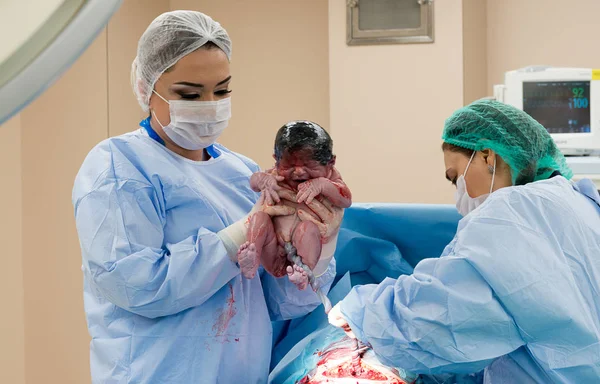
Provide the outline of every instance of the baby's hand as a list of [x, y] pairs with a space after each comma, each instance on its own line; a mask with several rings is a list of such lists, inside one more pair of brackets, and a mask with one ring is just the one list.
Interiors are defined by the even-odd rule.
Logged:
[[282, 176], [267, 174], [266, 173], [261, 175], [258, 184], [259, 188], [264, 194], [267, 205], [273, 205], [280, 202], [280, 198], [278, 192], [281, 188], [277, 183], [284, 180]]
[[310, 204], [316, 197], [322, 193], [323, 187], [323, 180], [320, 178], [309, 180], [303, 183], [298, 186], [297, 202], [301, 203], [305, 202], [306, 204]]

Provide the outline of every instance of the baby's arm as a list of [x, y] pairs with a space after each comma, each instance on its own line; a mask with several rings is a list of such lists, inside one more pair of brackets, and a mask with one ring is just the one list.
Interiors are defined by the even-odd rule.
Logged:
[[298, 188], [298, 203], [306, 202], [307, 203], [311, 203], [314, 198], [319, 195], [322, 195], [330, 200], [333, 205], [342, 208], [347, 208], [351, 206], [352, 202], [352, 197], [351, 192], [343, 180], [340, 173], [334, 168], [330, 179], [324, 178], [311, 179], [301, 184]]

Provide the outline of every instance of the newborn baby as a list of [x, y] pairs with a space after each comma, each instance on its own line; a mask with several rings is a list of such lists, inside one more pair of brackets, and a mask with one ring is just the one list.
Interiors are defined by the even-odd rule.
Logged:
[[[294, 213], [287, 216], [270, 217], [266, 212], [258, 212], [250, 217], [247, 240], [239, 249], [238, 259], [243, 275], [247, 278], [253, 278], [260, 264], [273, 276], [282, 277], [287, 274], [291, 281], [301, 289], [305, 289], [308, 281], [307, 273], [299, 265], [294, 265], [288, 260], [285, 245], [291, 243], [304, 264], [318, 277], [326, 271], [334, 252], [337, 235], [343, 214], [342, 209], [351, 206], [351, 193], [334, 165], [336, 158], [332, 151], [333, 143], [328, 133], [317, 124], [306, 121], [294, 121], [283, 126], [276, 135], [274, 153], [275, 167], [265, 172], [258, 172], [252, 175], [250, 182], [253, 190], [263, 193], [267, 203], [294, 207]], [[330, 213], [339, 212], [338, 216]]]

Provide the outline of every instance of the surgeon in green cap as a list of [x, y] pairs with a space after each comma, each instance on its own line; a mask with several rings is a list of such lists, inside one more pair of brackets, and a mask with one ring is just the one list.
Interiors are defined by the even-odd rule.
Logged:
[[432, 374], [472, 373], [484, 370], [483, 383], [597, 383], [600, 379], [600, 196], [591, 180], [571, 181], [572, 173], [546, 129], [522, 111], [495, 101], [481, 100], [455, 112], [446, 122], [443, 134], [445, 176], [456, 188], [456, 206], [463, 216], [455, 237], [439, 258], [425, 259], [416, 266], [413, 274], [385, 280], [377, 285], [358, 286], [330, 312], [329, 321], [371, 347], [383, 363], [417, 373]]

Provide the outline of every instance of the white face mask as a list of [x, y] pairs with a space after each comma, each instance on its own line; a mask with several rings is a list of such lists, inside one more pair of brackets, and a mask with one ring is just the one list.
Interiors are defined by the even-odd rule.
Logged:
[[231, 98], [227, 98], [217, 101], [166, 100], [156, 92], [152, 91], [169, 105], [170, 117], [170, 122], [167, 126], [163, 126], [153, 111], [151, 112], [156, 120], [163, 129], [165, 133], [174, 143], [183, 148], [189, 150], [197, 150], [206, 148], [215, 143], [218, 138], [226, 128], [231, 117]]
[[459, 213], [463, 216], [465, 216], [482, 204], [492, 192], [494, 183], [496, 167], [496, 161], [494, 158], [494, 164], [493, 169], [490, 165], [490, 170], [492, 173], [492, 180], [489, 193], [474, 198], [469, 196], [465, 179], [465, 176], [473, 159], [476, 152], [473, 153], [466, 168], [464, 173], [458, 178], [456, 183], [457, 189], [455, 193], [456, 207]]

